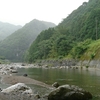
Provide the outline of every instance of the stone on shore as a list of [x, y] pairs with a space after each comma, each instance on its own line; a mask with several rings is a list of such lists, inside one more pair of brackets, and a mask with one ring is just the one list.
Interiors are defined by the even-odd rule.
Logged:
[[53, 87], [58, 88], [60, 86], [58, 82], [56, 82], [52, 84]]
[[18, 92], [30, 94], [33, 94], [32, 89], [23, 83], [18, 83], [16, 84], [11, 86], [7, 88], [2, 90], [1, 92], [6, 93], [15, 93], [16, 92], [17, 93]]
[[13, 73], [18, 73], [18, 71], [13, 69], [10, 71]]
[[39, 100], [40, 96], [37, 94], [33, 94], [33, 93], [32, 89], [23, 83], [18, 83], [16, 84], [11, 86], [7, 88], [2, 90], [0, 93], [0, 100]]
[[92, 97], [91, 93], [90, 93], [86, 91], [81, 88], [77, 87], [79, 86], [71, 85], [72, 86], [68, 85], [64, 85], [60, 86], [56, 89], [51, 92], [48, 96], [48, 100], [91, 100], [92, 98]]
[[27, 77], [29, 75], [27, 74], [23, 74], [23, 76]]

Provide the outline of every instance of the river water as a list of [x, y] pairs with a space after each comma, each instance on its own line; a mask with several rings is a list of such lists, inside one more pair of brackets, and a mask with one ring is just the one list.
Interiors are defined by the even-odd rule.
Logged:
[[[99, 70], [97, 69], [64, 69], [66, 68], [62, 69], [51, 69], [35, 68], [30, 68], [26, 69], [23, 68], [19, 69], [19, 73], [17, 74], [22, 75], [25, 73], [26, 73], [29, 75], [27, 76], [37, 80], [44, 82], [48, 84], [54, 84], [52, 83], [57, 82], [61, 85], [66, 84], [76, 85], [90, 92], [90, 94], [91, 92], [93, 96], [93, 100], [100, 100], [100, 68]], [[42, 93], [44, 91], [46, 91], [42, 89]]]

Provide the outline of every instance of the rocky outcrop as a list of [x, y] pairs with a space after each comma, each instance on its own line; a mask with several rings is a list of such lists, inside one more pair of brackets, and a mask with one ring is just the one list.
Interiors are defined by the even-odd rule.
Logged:
[[48, 96], [48, 100], [88, 100], [92, 99], [92, 95], [88, 92], [84, 90], [83, 89], [78, 87], [79, 86], [70, 85], [72, 86], [68, 85], [62, 85], [64, 86], [60, 86], [56, 89], [51, 92]]

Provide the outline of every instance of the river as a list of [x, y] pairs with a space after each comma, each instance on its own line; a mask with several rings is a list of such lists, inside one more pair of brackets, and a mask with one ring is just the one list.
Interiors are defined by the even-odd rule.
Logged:
[[[52, 83], [57, 82], [61, 85], [66, 84], [76, 85], [88, 91], [93, 94], [93, 100], [100, 100], [100, 68], [99, 70], [97, 69], [64, 69], [66, 68], [60, 69], [52, 69], [36, 68], [30, 68], [26, 69], [22, 68], [17, 72], [19, 72], [18, 75], [24, 75], [22, 74], [26, 73], [29, 75], [27, 76], [37, 80], [44, 82], [48, 84], [54, 84]], [[42, 90], [42, 92], [46, 90], [43, 90], [43, 87], [41, 90]]]

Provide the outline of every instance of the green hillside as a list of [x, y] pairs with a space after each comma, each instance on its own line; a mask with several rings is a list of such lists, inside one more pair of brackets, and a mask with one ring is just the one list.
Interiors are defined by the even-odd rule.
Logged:
[[8, 36], [10, 35], [17, 30], [23, 27], [19, 25], [17, 26], [12, 24], [1, 22], [0, 23], [0, 41], [4, 39]]
[[[83, 2], [83, 4], [75, 10], [66, 18], [57, 26], [55, 28], [51, 28], [47, 30], [41, 32], [41, 33], [36, 39], [31, 46], [28, 53], [27, 54], [27, 58], [29, 62], [33, 62], [38, 59], [58, 59], [70, 57], [73, 59], [79, 59], [88, 48], [88, 45], [92, 42], [90, 41], [96, 40], [100, 38], [100, 12], [100, 0], [89, 0], [89, 2]], [[78, 44], [79, 46], [79, 47], [77, 46]], [[81, 46], [82, 44], [82, 48]], [[79, 54], [76, 54], [77, 53]]]
[[49, 28], [50, 27], [54, 27], [55, 25], [55, 24], [48, 22], [40, 21], [35, 19], [33, 20], [32, 21], [28, 23], [20, 29], [15, 32], [5, 39], [0, 43], [0, 56], [3, 56], [8, 59], [12, 61], [21, 61], [23, 60], [23, 56], [25, 52], [29, 47], [34, 40], [35, 40], [37, 36], [41, 31]]
[[82, 42], [77, 43], [77, 45], [72, 48], [69, 54], [69, 56], [70, 56], [75, 59], [79, 59], [78, 58], [83, 61], [86, 60], [91, 60], [89, 61], [94, 60], [100, 60], [100, 39], [96, 40], [86, 39], [88, 40], [86, 40]]
[[100, 39], [95, 41], [94, 41], [89, 44], [88, 47], [88, 48], [85, 52], [85, 54], [84, 52], [82, 56], [81, 54], [81, 59], [84, 60], [84, 59], [89, 60], [100, 60]]

